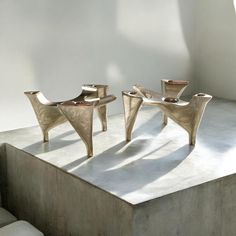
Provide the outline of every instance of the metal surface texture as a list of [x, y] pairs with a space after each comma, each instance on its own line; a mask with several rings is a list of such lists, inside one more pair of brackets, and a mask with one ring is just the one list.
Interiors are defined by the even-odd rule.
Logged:
[[122, 91], [123, 99], [125, 122], [126, 140], [130, 141], [132, 137], [132, 132], [134, 125], [138, 112], [142, 105], [154, 106], [158, 106], [164, 114], [164, 124], [167, 124], [168, 117], [174, 121], [187, 131], [189, 135], [189, 145], [195, 145], [196, 141], [196, 137], [197, 131], [199, 126], [206, 106], [208, 102], [212, 99], [211, 95], [201, 93], [195, 94], [189, 102], [179, 100], [179, 97], [188, 84], [188, 81], [170, 81], [162, 80], [162, 94], [149, 90], [137, 85], [133, 87], [134, 91]]
[[[166, 98], [175, 98], [179, 99], [182, 94], [186, 88], [188, 86], [189, 82], [184, 80], [163, 80], [165, 79], [161, 80], [162, 96]], [[168, 122], [168, 117], [167, 117], [164, 112], [163, 115], [164, 124], [167, 124]]]
[[184, 80], [161, 80], [162, 94], [165, 97], [174, 97], [179, 98], [182, 94], [186, 87], [188, 86], [189, 82]]
[[85, 144], [87, 149], [87, 153], [88, 157], [94, 156], [93, 155], [93, 144], [92, 140], [93, 122], [93, 114], [94, 108], [97, 108], [98, 114], [103, 126], [103, 130], [104, 132], [107, 128], [107, 122], [106, 109], [105, 105], [110, 102], [115, 101], [116, 97], [112, 95], [109, 95], [102, 98], [96, 98], [77, 102], [73, 101], [58, 104], [58, 108], [67, 119], [76, 131], [81, 138]]
[[29, 99], [31, 103], [37, 118], [39, 124], [43, 134], [43, 141], [48, 143], [49, 139], [48, 132], [53, 128], [67, 121], [69, 121], [81, 138], [86, 145], [88, 157], [93, 156], [92, 134], [93, 122], [93, 110], [96, 108], [102, 127], [102, 131], [107, 131], [107, 111], [106, 104], [115, 100], [117, 98], [113, 95], [107, 95], [108, 85], [100, 85], [88, 84], [82, 86], [82, 91], [80, 95], [75, 98], [66, 101], [58, 102], [51, 102], [45, 98], [45, 96], [39, 91], [28, 91], [24, 93]]

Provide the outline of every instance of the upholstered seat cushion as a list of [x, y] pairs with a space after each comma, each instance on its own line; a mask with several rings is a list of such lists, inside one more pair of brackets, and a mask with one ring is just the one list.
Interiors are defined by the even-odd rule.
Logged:
[[1, 228], [0, 229], [0, 235], [3, 236], [43, 236], [43, 233], [42, 233], [37, 229], [33, 226], [27, 222], [25, 221], [17, 221], [13, 223], [8, 225]]
[[3, 208], [0, 207], [0, 227], [2, 227], [6, 225], [10, 224], [16, 221], [17, 220], [15, 216], [14, 216], [9, 212]]

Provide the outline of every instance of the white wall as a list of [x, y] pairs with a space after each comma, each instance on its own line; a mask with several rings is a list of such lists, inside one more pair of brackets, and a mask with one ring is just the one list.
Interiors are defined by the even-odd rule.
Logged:
[[235, 90], [236, 86], [236, 15], [233, 3], [233, 0], [198, 0], [196, 24], [196, 35], [197, 43], [195, 71], [195, 78], [198, 82], [198, 86], [199, 90], [206, 92], [215, 96], [231, 99], [236, 99], [236, 94]]
[[[1, 114], [0, 119], [0, 130], [12, 129], [37, 124], [29, 102], [23, 94], [24, 90], [40, 90], [51, 100], [59, 100], [71, 98], [78, 94], [83, 83], [100, 83], [109, 84], [111, 92], [119, 97], [118, 101], [110, 105], [110, 113], [117, 113], [122, 111], [121, 96], [121, 90], [128, 89], [135, 83], [140, 83], [152, 89], [160, 90], [160, 78], [193, 80], [193, 70], [192, 65], [194, 45], [194, 31], [193, 26], [195, 0], [112, 0], [103, 0], [99, 1], [89, 0], [39, 0], [0, 0], [0, 78], [1, 82], [0, 95]], [[191, 85], [187, 93], [192, 91]]]

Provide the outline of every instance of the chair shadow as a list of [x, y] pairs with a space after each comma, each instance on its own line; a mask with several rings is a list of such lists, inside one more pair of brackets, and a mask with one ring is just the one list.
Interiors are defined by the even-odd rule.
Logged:
[[[76, 174], [78, 169], [80, 168], [80, 164], [82, 163], [81, 159], [85, 161], [87, 160], [87, 164], [91, 166], [91, 162], [95, 164], [95, 165], [99, 165], [100, 163], [105, 162], [104, 165], [104, 166], [108, 164], [107, 159], [109, 160], [109, 158], [111, 155], [111, 153], [115, 153], [119, 151], [121, 149], [125, 147], [127, 143], [124, 140], [116, 145], [113, 146], [100, 154], [93, 157], [89, 159], [85, 156], [72, 162], [68, 164], [63, 166], [62, 168], [72, 173]], [[109, 166], [114, 164], [115, 163], [111, 164], [112, 160], [111, 158]], [[72, 169], [74, 169], [73, 171], [69, 171]], [[99, 157], [99, 161], [97, 160]], [[116, 162], [116, 160], [113, 161]]]
[[[36, 155], [53, 151], [60, 149], [73, 144], [77, 142], [81, 142], [82, 141], [80, 137], [78, 135], [78, 138], [70, 140], [64, 140], [62, 139], [73, 134], [76, 134], [76, 131], [72, 130], [65, 132], [50, 139], [49, 138], [49, 142], [44, 143], [43, 141], [40, 141], [25, 147], [21, 150], [25, 150], [23, 151]], [[93, 133], [93, 136], [99, 135], [103, 131], [97, 131]]]
[[[157, 122], [158, 119], [161, 119], [161, 112], [157, 110], [157, 113], [153, 115], [150, 119], [143, 124], [138, 127], [139, 128], [134, 128], [133, 137], [133, 141], [129, 142], [123, 141], [116, 145], [110, 148], [98, 155], [96, 155], [90, 160], [94, 159], [101, 158], [105, 160], [107, 157], [108, 159], [112, 152], [113, 153], [119, 152], [121, 150], [125, 150], [122, 155], [125, 155], [125, 158], [136, 155], [143, 149], [143, 147], [150, 145], [151, 141], [153, 140], [149, 138], [145, 139], [135, 139], [141, 135], [147, 134], [151, 136], [157, 136], [161, 131], [164, 127], [164, 125]], [[81, 158], [70, 163], [62, 167], [64, 169], [68, 170], [76, 168], [83, 162], [82, 160], [86, 161], [87, 157], [86, 156], [81, 159]], [[117, 155], [121, 158], [122, 160], [122, 156]], [[113, 164], [109, 161], [110, 165], [112, 165]], [[150, 109], [147, 107], [143, 109]]]
[[[76, 175], [84, 177], [89, 181], [91, 181], [95, 184], [117, 194], [124, 195], [140, 189], [165, 175], [175, 168], [188, 157], [193, 150], [193, 146], [185, 145], [166, 155], [160, 157], [162, 150], [168, 146], [171, 141], [165, 143], [159, 147], [153, 149], [148, 152], [143, 152], [143, 146], [151, 144], [151, 139], [142, 140], [135, 140], [130, 144], [126, 144], [126, 142], [121, 142], [87, 162], [86, 165], [81, 165], [71, 171], [70, 172]], [[89, 175], [88, 176], [88, 171], [92, 169], [95, 171]], [[128, 163], [123, 165], [124, 161], [127, 161], [128, 157]], [[144, 153], [139, 156], [138, 152]], [[134, 147], [137, 148], [134, 153]], [[152, 157], [149, 160], [148, 157]]]
[[[134, 139], [135, 138], [137, 137], [141, 134], [156, 135], [154, 136], [158, 135], [165, 126], [164, 124], [160, 122], [159, 124], [158, 120], [164, 119], [162, 117], [162, 111], [161, 113], [158, 107], [157, 108], [157, 112], [148, 120], [143, 124], [141, 125], [137, 128], [134, 127], [134, 130], [132, 135]], [[148, 107], [143, 108], [147, 110], [150, 108]]]

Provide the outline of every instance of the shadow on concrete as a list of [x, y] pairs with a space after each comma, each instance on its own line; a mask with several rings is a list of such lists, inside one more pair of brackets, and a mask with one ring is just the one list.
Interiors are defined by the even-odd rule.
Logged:
[[[151, 116], [151, 118], [148, 117], [148, 120], [142, 124], [137, 127], [137, 128], [134, 126], [132, 137], [133, 137], [131, 142], [127, 143], [126, 141], [123, 141], [116, 145], [110, 148], [98, 155], [95, 154], [94, 159], [98, 156], [108, 155], [112, 156], [112, 154], [120, 151], [121, 150], [126, 150], [128, 147], [128, 153], [126, 157], [128, 158], [129, 157], [139, 153], [143, 148], [149, 146], [152, 141], [151, 137], [157, 137], [165, 126], [161, 123], [162, 118], [162, 114], [159, 110], [157, 107], [157, 113]], [[79, 159], [64, 166], [62, 167], [67, 170], [74, 169], [76, 169], [83, 162]], [[142, 108], [146, 110], [150, 109], [153, 110], [153, 108], [147, 107]], [[139, 137], [144, 137], [145, 136], [147, 138], [140, 139]], [[94, 148], [95, 153], [96, 153], [96, 145]], [[124, 129], [124, 125], [119, 128]], [[141, 118], [138, 114], [137, 119]], [[111, 160], [109, 162], [111, 166], [112, 165]], [[81, 159], [85, 160], [88, 158], [83, 158]], [[124, 140], [125, 138], [125, 134], [123, 138]], [[124, 151], [123, 154], [125, 153]]]
[[[86, 165], [82, 165], [69, 172], [79, 176], [85, 176], [87, 180], [89, 180], [101, 187], [104, 186], [107, 190], [115, 192], [120, 195], [124, 195], [140, 189], [165, 175], [176, 167], [189, 156], [193, 149], [190, 145], [185, 145], [172, 152], [167, 152], [170, 141], [158, 147], [153, 147], [152, 139], [137, 139], [129, 143], [121, 142], [87, 162]], [[95, 172], [90, 176], [86, 176], [86, 174], [87, 170], [93, 168]], [[154, 148], [146, 148], [151, 146]]]
[[[64, 133], [60, 135], [56, 136], [52, 138], [49, 138], [49, 142], [43, 143], [43, 141], [38, 142], [30, 145], [22, 149], [23, 150], [29, 153], [36, 155], [53, 151], [64, 148], [65, 147], [73, 144], [82, 141], [79, 135], [77, 139], [67, 140], [62, 139], [77, 132], [73, 131], [75, 130], [71, 130], [69, 131]], [[101, 133], [103, 131], [97, 131], [93, 133], [93, 136], [95, 136]], [[82, 158], [83, 160], [85, 159], [83, 158]]]
[[[157, 136], [165, 126], [160, 120], [162, 121], [163, 117], [162, 113], [158, 107], [156, 107], [157, 113], [144, 123], [137, 128], [136, 129], [134, 125], [134, 127], [132, 137], [135, 138], [139, 136], [140, 135], [147, 134], [151, 136]], [[146, 110], [151, 109], [153, 109], [153, 106], [152, 108], [146, 107], [142, 108]], [[137, 118], [138, 120], [139, 118], [139, 112]], [[151, 130], [150, 127], [150, 126], [152, 126]]]

